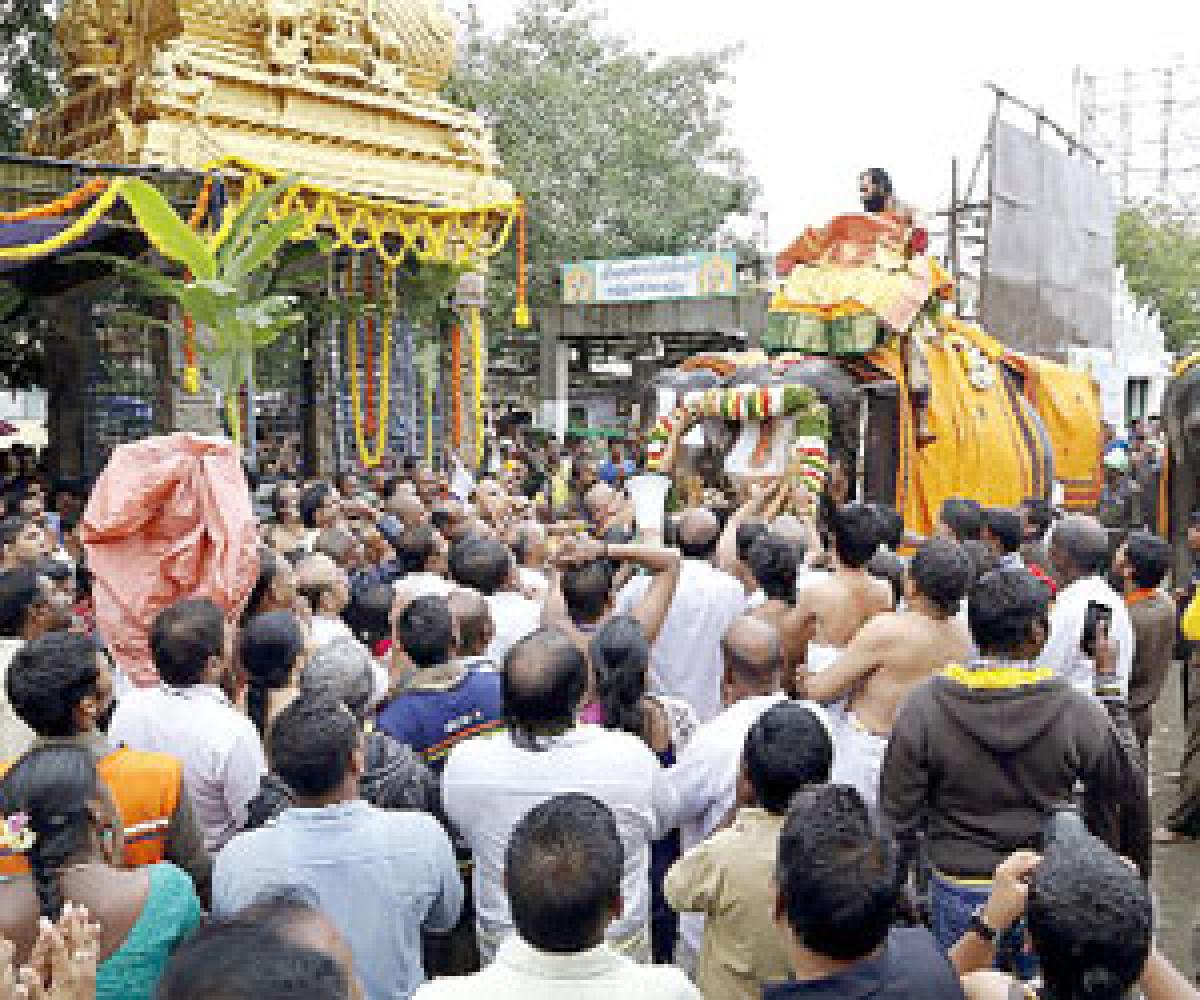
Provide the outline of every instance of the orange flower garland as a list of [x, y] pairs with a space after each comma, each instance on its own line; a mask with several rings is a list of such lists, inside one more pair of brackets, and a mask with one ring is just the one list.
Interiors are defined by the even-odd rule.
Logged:
[[[199, 391], [199, 368], [196, 360], [195, 323], [190, 315], [185, 314], [183, 318], [184, 337], [183, 342], [184, 363], [183, 386], [188, 393], [193, 394]], [[198, 229], [208, 215], [212, 184], [211, 175], [206, 178], [189, 219], [189, 226], [193, 229]]]
[[461, 448], [462, 434], [462, 410], [461, 387], [462, 352], [462, 332], [459, 324], [455, 322], [450, 331], [451, 363], [451, 438], [453, 448], [457, 451]]
[[45, 218], [53, 218], [71, 214], [106, 191], [110, 182], [105, 178], [97, 178], [51, 202], [9, 212], [0, 212], [0, 224], [9, 224]]
[[[108, 190], [110, 186], [110, 180], [106, 178], [95, 178], [78, 188], [50, 202], [13, 211], [0, 212], [0, 224], [14, 224], [41, 219], [51, 219], [73, 214]], [[195, 355], [195, 324], [188, 315], [183, 319], [184, 329], [184, 351], [185, 365], [183, 379], [185, 390], [195, 393], [199, 386], [199, 373]], [[207, 215], [211, 190], [211, 177], [206, 179], [189, 220], [192, 228], [197, 229]]]

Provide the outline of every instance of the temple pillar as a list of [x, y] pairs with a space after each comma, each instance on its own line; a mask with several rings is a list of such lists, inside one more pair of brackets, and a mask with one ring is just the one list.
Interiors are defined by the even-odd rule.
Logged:
[[84, 451], [85, 432], [86, 382], [88, 352], [85, 337], [89, 335], [91, 318], [91, 291], [86, 288], [74, 288], [52, 300], [53, 318], [48, 330], [45, 345], [46, 354], [45, 381], [47, 392], [47, 424], [48, 440], [53, 445], [52, 472], [59, 477], [78, 477], [87, 473]]

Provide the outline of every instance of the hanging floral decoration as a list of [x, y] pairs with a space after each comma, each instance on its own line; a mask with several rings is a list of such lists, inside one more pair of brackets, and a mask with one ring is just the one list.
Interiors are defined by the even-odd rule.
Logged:
[[74, 213], [84, 205], [95, 200], [109, 189], [110, 181], [105, 178], [96, 178], [55, 200], [50, 202], [18, 210], [0, 213], [0, 224], [9, 224], [49, 218], [56, 218]]
[[451, 446], [457, 451], [461, 449], [462, 439], [462, 327], [456, 322], [450, 329], [450, 341], [451, 357], [450, 364], [451, 386]]
[[[184, 314], [183, 319], [183, 349], [184, 359], [183, 388], [190, 394], [198, 393], [200, 386], [199, 368], [196, 357], [196, 330], [194, 320], [190, 314]], [[208, 215], [212, 188], [212, 175], [206, 178], [188, 221], [192, 230], [199, 229]], [[190, 272], [184, 271], [190, 281], [191, 277]]]
[[[358, 365], [357, 322], [347, 323], [347, 356], [350, 378], [352, 415], [356, 445], [363, 466], [370, 469], [380, 466], [386, 449], [390, 396], [393, 315], [395, 293], [392, 270], [385, 267], [383, 274], [383, 305], [384, 309], [381, 357], [379, 361], [378, 411], [375, 406], [373, 370], [377, 367], [374, 355], [374, 317], [369, 317], [364, 325], [367, 331], [366, 342], [367, 355], [364, 365], [366, 380], [367, 405], [365, 415], [362, 404], [363, 388]], [[348, 296], [353, 294], [355, 282], [352, 257], [348, 262], [345, 278], [345, 291]], [[373, 295], [374, 287], [371, 269], [367, 267], [364, 273], [364, 291], [368, 296]], [[373, 451], [367, 440], [374, 437]]]
[[514, 322], [518, 329], [527, 329], [532, 325], [528, 299], [527, 256], [528, 251], [527, 234], [527, 216], [526, 205], [523, 199], [518, 198], [516, 202], [516, 288]]
[[477, 467], [482, 465], [485, 442], [485, 433], [483, 408], [484, 384], [484, 333], [480, 307], [472, 306], [469, 311], [471, 334], [472, 363], [474, 380], [473, 397], [475, 440], [475, 459]]
[[654, 472], [660, 468], [671, 433], [678, 424], [689, 416], [725, 419], [731, 421], [764, 421], [782, 417], [794, 417], [794, 433], [802, 438], [824, 440], [829, 438], [829, 416], [827, 408], [813, 389], [806, 386], [776, 386], [764, 387], [746, 386], [695, 391], [686, 393], [681, 406], [671, 414], [660, 418], [648, 435], [648, 465]]

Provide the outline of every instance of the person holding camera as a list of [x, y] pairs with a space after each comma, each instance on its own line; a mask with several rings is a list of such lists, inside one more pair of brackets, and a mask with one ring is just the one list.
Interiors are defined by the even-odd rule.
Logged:
[[[975, 583], [968, 596], [968, 619], [980, 657], [962, 665], [948, 667], [908, 697], [895, 719], [882, 771], [880, 808], [885, 827], [898, 839], [906, 859], [914, 857], [917, 837], [923, 831], [933, 871], [930, 882], [931, 926], [941, 946], [948, 949], [959, 939], [988, 899], [993, 870], [1013, 851], [1038, 846], [1045, 822], [1061, 804], [1071, 801], [1081, 783], [1088, 798], [1120, 799], [1131, 779], [1128, 761], [1102, 703], [1073, 689], [1069, 682], [1036, 662], [1048, 632], [1048, 591], [1025, 569], [1005, 569], [987, 574]], [[1019, 967], [1020, 940], [1000, 941], [1000, 962]]]
[[[1152, 904], [1148, 887], [1138, 876], [1135, 867], [1088, 834], [1078, 814], [1068, 809], [1055, 814], [1047, 824], [1043, 855], [1019, 850], [1000, 864], [995, 873], [992, 890], [978, 917], [950, 951], [951, 962], [960, 975], [967, 1000], [1010, 1000], [1014, 998], [1066, 1000], [1123, 1000], [1137, 984], [1144, 1000], [1196, 1000], [1200, 994], [1154, 946]], [[1041, 983], [1030, 987], [991, 969], [998, 935], [1023, 919], [1041, 970]]]

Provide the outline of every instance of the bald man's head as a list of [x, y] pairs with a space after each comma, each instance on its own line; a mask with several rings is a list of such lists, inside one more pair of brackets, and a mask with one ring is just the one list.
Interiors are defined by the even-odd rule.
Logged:
[[726, 688], [737, 692], [734, 698], [726, 698], [730, 702], [752, 694], [771, 693], [779, 689], [783, 664], [783, 649], [780, 637], [774, 626], [762, 619], [747, 614], [734, 620], [724, 634], [721, 644], [725, 673]]
[[558, 629], [544, 628], [514, 644], [506, 657], [502, 681], [502, 690], [505, 720], [515, 739], [528, 740], [557, 731], [572, 724], [587, 687], [587, 663], [578, 647], [567, 634]]
[[706, 560], [711, 558], [715, 552], [720, 535], [720, 522], [714, 513], [706, 508], [693, 508], [683, 513], [679, 521], [678, 530], [679, 547], [684, 557], [689, 559]]
[[1110, 564], [1109, 533], [1095, 517], [1077, 514], [1065, 517], [1055, 524], [1050, 539], [1049, 554], [1055, 570], [1066, 583], [1085, 577], [1106, 575]]
[[316, 553], [303, 558], [296, 567], [296, 582], [298, 587], [326, 584], [337, 578], [339, 568], [333, 559], [324, 553]]
[[384, 507], [386, 512], [395, 517], [404, 525], [405, 529], [413, 529], [423, 524], [427, 517], [424, 505], [417, 495], [413, 492], [399, 490], [386, 500]]
[[494, 628], [489, 604], [481, 594], [472, 590], [460, 589], [452, 592], [448, 598], [448, 605], [456, 626], [458, 637], [458, 652], [460, 656], [482, 656], [494, 635]]
[[296, 588], [298, 593], [307, 600], [314, 612], [321, 611], [332, 614], [339, 614], [349, 600], [349, 584], [346, 572], [335, 563], [329, 556], [317, 553], [304, 558], [296, 567]]
[[589, 515], [596, 521], [602, 520], [610, 514], [615, 507], [618, 495], [612, 487], [605, 483], [597, 483], [584, 493], [583, 504]]

